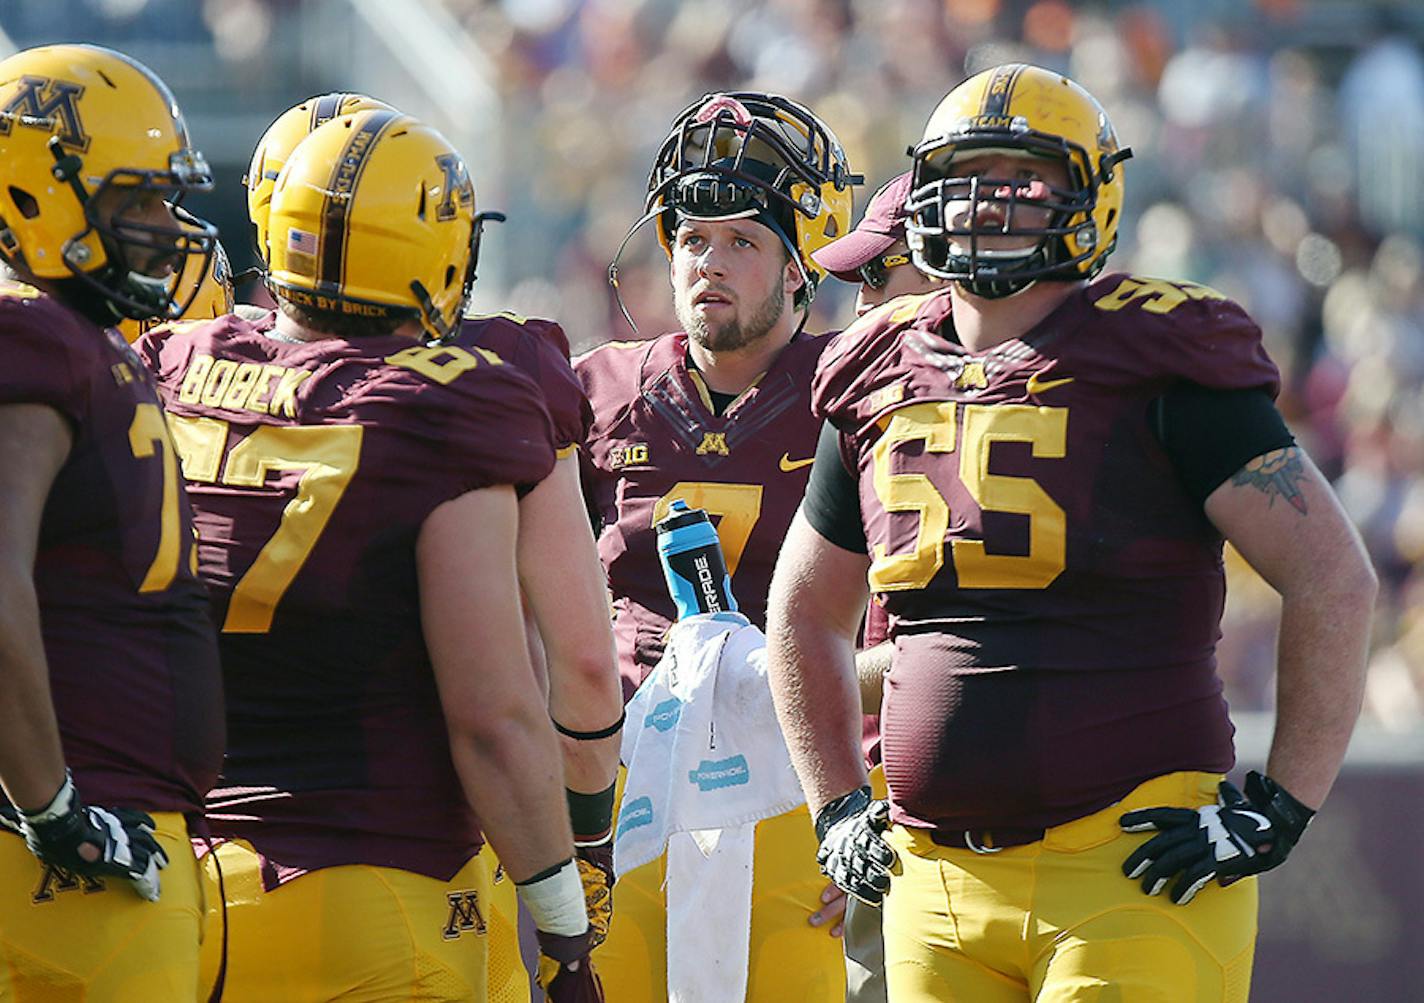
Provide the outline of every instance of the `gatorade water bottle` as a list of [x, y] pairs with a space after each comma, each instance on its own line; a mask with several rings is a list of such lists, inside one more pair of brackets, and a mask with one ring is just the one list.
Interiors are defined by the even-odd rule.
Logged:
[[669, 590], [677, 607], [677, 619], [683, 619], [699, 613], [733, 612], [738, 608], [732, 593], [718, 536], [705, 511], [688, 507], [684, 500], [672, 501], [670, 514], [655, 525], [659, 554]]

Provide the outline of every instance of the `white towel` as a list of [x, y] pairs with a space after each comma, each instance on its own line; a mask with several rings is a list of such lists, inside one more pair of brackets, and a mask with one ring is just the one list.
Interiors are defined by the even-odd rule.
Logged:
[[739, 613], [701, 614], [675, 624], [663, 658], [630, 702], [621, 750], [627, 771], [614, 846], [616, 873], [625, 873], [668, 852], [667, 890], [668, 912], [669, 999], [678, 1003], [726, 1003], [744, 998], [749, 946], [754, 824], [791, 810], [805, 802], [776, 718], [766, 677], [764, 636]]

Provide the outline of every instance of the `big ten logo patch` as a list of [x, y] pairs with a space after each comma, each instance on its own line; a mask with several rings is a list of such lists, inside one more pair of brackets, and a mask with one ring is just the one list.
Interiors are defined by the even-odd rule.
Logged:
[[646, 443], [627, 443], [613, 446], [609, 449], [608, 460], [610, 469], [615, 470], [630, 466], [644, 465], [649, 463], [649, 450]]
[[37, 904], [52, 902], [58, 892], [82, 891], [85, 895], [106, 891], [106, 886], [102, 879], [94, 877], [76, 874], [66, 869], [53, 865], [45, 865], [38, 885], [32, 896], [32, 903]]
[[474, 890], [461, 890], [447, 893], [447, 900], [449, 908], [447, 919], [442, 932], [443, 939], [454, 940], [469, 931], [481, 936], [486, 935], [487, 925], [481, 911], [478, 892]]

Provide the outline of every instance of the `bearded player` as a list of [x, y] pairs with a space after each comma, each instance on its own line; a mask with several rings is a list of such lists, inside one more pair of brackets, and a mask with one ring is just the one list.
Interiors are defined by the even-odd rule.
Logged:
[[218, 773], [223, 749], [222, 689], [205, 591], [193, 573], [192, 517], [153, 382], [113, 326], [126, 319], [175, 318], [186, 304], [174, 300], [181, 276], [202, 274], [217, 237], [211, 226], [180, 221], [165, 200], [212, 185], [206, 162], [192, 146], [173, 94], [150, 70], [116, 51], [64, 44], [26, 50], [0, 62], [0, 257], [18, 282], [0, 287], [0, 512], [0, 814], [0, 1000], [193, 999], [198, 995], [202, 892], [188, 831]]
[[[568, 341], [558, 323], [501, 313], [464, 316], [451, 343], [464, 349], [489, 349], [537, 383], [553, 423], [557, 460], [553, 472], [519, 500], [518, 566], [529, 622], [531, 657], [548, 693], [550, 712], [560, 736], [568, 804], [596, 943], [606, 932], [611, 906], [611, 823], [622, 716], [603, 576], [579, 487], [577, 452], [593, 416], [570, 365]], [[277, 176], [294, 149], [311, 131], [337, 115], [390, 107], [363, 94], [337, 92], [310, 98], [278, 116], [259, 141], [244, 181], [256, 247], [266, 249], [270, 207]], [[493, 851], [480, 854], [492, 884], [489, 926], [489, 1000], [493, 1003], [518, 1003], [529, 998], [529, 981], [519, 953], [516, 894]], [[271, 324], [271, 316], [254, 318], [259, 325]]]
[[[1017, 63], [980, 73], [949, 93], [914, 151], [909, 242], [918, 268], [953, 283], [943, 294], [870, 313], [827, 352], [816, 379], [815, 409], [828, 420], [808, 496], [788, 538], [773, 588], [769, 656], [774, 697], [816, 819], [824, 867], [852, 894], [884, 905], [885, 956], [891, 1000], [1246, 999], [1256, 930], [1256, 873], [1281, 864], [1331, 787], [1358, 711], [1374, 578], [1357, 537], [1319, 473], [1295, 444], [1271, 402], [1280, 382], [1255, 326], [1236, 303], [1200, 286], [1101, 272], [1120, 221], [1125, 151], [1096, 100], [1063, 76]], [[1233, 764], [1232, 731], [1213, 657], [1224, 595], [1222, 540], [1226, 537], [1283, 596], [1276, 731], [1266, 774], [1249, 773], [1243, 794], [1221, 777]], [[848, 650], [868, 584], [887, 606], [895, 648], [881, 716], [889, 806], [872, 802], [854, 741], [860, 725]]]
[[[826, 340], [803, 333], [806, 314], [822, 271], [809, 254], [849, 228], [852, 176], [838, 140], [808, 108], [775, 94], [737, 93], [707, 96], [679, 115], [660, 149], [649, 183], [646, 211], [669, 258], [675, 310], [685, 330], [643, 342], [606, 344], [574, 362], [596, 416], [582, 467], [585, 492], [602, 528], [598, 547], [609, 576], [620, 671], [628, 699], [657, 663], [676, 611], [664, 584], [653, 527], [677, 498], [711, 513], [717, 527], [737, 602], [752, 622], [762, 625], [772, 562], [806, 483], [818, 432], [809, 408], [810, 378]], [[764, 822], [757, 829], [748, 1000], [842, 1000], [844, 988], [839, 942], [808, 926], [825, 885], [812, 864], [814, 849], [808, 817], [799, 810]], [[618, 877], [615, 919], [598, 963], [611, 999], [666, 999], [666, 906], [661, 889], [663, 860]]]
[[226, 893], [229, 951], [227, 999], [332, 999], [358, 993], [375, 998], [462, 1000], [485, 998], [489, 879], [479, 857], [483, 831], [497, 845], [564, 986], [596, 992], [587, 958], [589, 930], [545, 700], [535, 687], [521, 623], [515, 561], [518, 522], [516, 494], [546, 478], [555, 463], [550, 421], [534, 383], [492, 353], [440, 343], [455, 333], [472, 281], [482, 219], [462, 159], [436, 131], [388, 109], [334, 118], [299, 143], [277, 180], [268, 217], [268, 282], [280, 304], [275, 322], [264, 329], [234, 317], [145, 337], [140, 348], [159, 379], [196, 502], [201, 573], [214, 592], [228, 696], [230, 743], [222, 782], [207, 803]]

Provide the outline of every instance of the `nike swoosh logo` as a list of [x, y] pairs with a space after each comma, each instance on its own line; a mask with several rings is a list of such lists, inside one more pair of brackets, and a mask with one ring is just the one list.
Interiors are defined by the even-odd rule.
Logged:
[[1262, 814], [1252, 811], [1241, 809], [1234, 809], [1235, 813], [1251, 820], [1256, 824], [1256, 831], [1263, 832], [1271, 830], [1272, 826], [1271, 821]]
[[1026, 391], [1029, 395], [1036, 395], [1061, 386], [1074, 382], [1074, 377], [1043, 381], [1038, 373], [1033, 373], [1027, 382]]
[[814, 461], [814, 456], [803, 459], [791, 460], [788, 453], [783, 454], [779, 461], [779, 467], [782, 472], [792, 472], [798, 469], [811, 465]]

